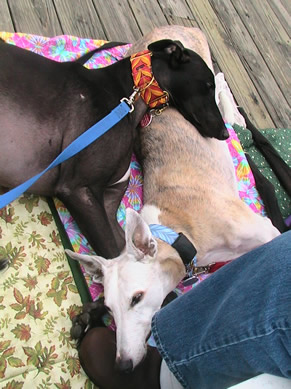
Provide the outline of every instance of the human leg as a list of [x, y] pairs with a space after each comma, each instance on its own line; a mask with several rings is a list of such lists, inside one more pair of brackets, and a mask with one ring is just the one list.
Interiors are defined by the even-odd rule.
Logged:
[[244, 255], [219, 270], [188, 293], [177, 299], [157, 313], [153, 319], [152, 328], [159, 352], [177, 378], [185, 388], [202, 389], [225, 388], [264, 372], [291, 378], [291, 232], [287, 232], [272, 241]]

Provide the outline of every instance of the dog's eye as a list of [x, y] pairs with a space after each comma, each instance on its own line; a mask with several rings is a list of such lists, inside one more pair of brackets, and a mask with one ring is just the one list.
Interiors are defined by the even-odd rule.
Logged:
[[139, 292], [135, 294], [132, 298], [130, 306], [133, 307], [138, 303], [140, 302], [144, 295], [144, 293], [143, 292]]

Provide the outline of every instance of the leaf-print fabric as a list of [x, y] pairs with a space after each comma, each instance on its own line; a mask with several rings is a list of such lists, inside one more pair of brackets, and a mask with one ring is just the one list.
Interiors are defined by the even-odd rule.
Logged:
[[57, 228], [45, 199], [30, 195], [24, 195], [3, 210], [0, 216], [1, 239], [0, 244], [0, 258], [8, 258], [10, 262], [9, 268], [0, 275], [0, 387], [4, 389], [27, 388], [43, 388], [47, 387], [72, 388], [94, 388], [81, 369], [74, 343], [70, 338], [71, 319], [79, 312], [82, 304], [67, 261]]

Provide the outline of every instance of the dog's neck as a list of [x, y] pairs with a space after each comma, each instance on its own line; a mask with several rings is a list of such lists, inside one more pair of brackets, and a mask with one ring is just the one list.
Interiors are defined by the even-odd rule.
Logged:
[[159, 239], [157, 241], [157, 251], [156, 260], [159, 261], [161, 267], [163, 271], [162, 273], [167, 274], [169, 285], [169, 289], [168, 293], [174, 289], [178, 284], [186, 275], [186, 269], [177, 251], [170, 245]]
[[[163, 235], [164, 225], [170, 226], [169, 239], [161, 237], [153, 233], [152, 228], [150, 228], [152, 233], [157, 239], [158, 247], [156, 259], [160, 262], [165, 266], [168, 266], [172, 273], [176, 283], [175, 287], [182, 279], [183, 279], [186, 273], [186, 264], [181, 259], [181, 253], [179, 254], [178, 250], [172, 246], [173, 242], [176, 240], [179, 235], [176, 231], [182, 232], [186, 235], [187, 231], [182, 230], [177, 224], [176, 229], [173, 221], [170, 223], [164, 223], [163, 219], [164, 212], [152, 205], [147, 204], [142, 208], [141, 214], [143, 218], [149, 226], [161, 226], [162, 230], [161, 235]], [[193, 258], [195, 254], [195, 250], [193, 254]]]
[[149, 226], [152, 234], [154, 237], [159, 239], [172, 246], [179, 254], [186, 268], [193, 263], [196, 267], [196, 258], [197, 250], [193, 244], [183, 233], [179, 232], [179, 233], [175, 231], [169, 227], [159, 224], [150, 224]]

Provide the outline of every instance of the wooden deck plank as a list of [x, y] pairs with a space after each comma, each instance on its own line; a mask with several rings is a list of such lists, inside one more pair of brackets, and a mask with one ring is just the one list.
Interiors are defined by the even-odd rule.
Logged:
[[14, 28], [9, 10], [8, 5], [6, 0], [2, 0], [4, 1], [0, 1], [0, 31], [10, 32], [14, 32]]
[[147, 0], [146, 2], [143, 0], [128, 0], [130, 6], [135, 17], [140, 30], [143, 36], [144, 35], [151, 31], [154, 27], [168, 25], [167, 20], [161, 9], [161, 8], [156, 0]]
[[58, 16], [60, 22], [63, 30], [67, 34], [85, 38], [89, 38], [102, 39], [107, 40], [107, 38], [98, 15], [92, 2], [92, 0], [74, 0], [73, 2], [70, 0], [54, 0], [54, 2]]
[[142, 35], [135, 18], [129, 5], [127, 1], [106, 0], [106, 6], [103, 0], [93, 0], [94, 4], [103, 26], [104, 26], [104, 30], [108, 40], [120, 41], [129, 42], [133, 42], [141, 37]]
[[240, 16], [250, 34], [256, 42], [256, 45], [261, 53], [263, 53], [266, 63], [271, 72], [276, 78], [278, 84], [287, 101], [291, 101], [291, 95], [290, 86], [291, 74], [290, 61], [286, 60], [291, 54], [289, 37], [276, 16], [267, 2], [263, 0], [259, 0], [252, 2], [246, 2], [242, 0], [233, 1], [236, 10]]
[[274, 122], [269, 115], [264, 104], [243, 65], [227, 33], [221, 24], [217, 16], [209, 3], [202, 0], [188, 0], [188, 3], [199, 26], [207, 36], [208, 42], [219, 66], [223, 72], [231, 90], [237, 103], [243, 107], [250, 118], [258, 128], [265, 128], [274, 126]]
[[63, 33], [59, 22], [56, 14], [54, 6], [51, 0], [34, 0], [32, 3], [31, 0], [8, 0], [9, 5], [12, 13], [16, 31], [26, 33], [47, 36], [49, 37], [59, 35]]
[[266, 63], [264, 58], [259, 51], [256, 45], [233, 5], [231, 0], [224, 0], [223, 4], [218, 0], [210, 0], [211, 5], [228, 35], [246, 70], [256, 88], [276, 126], [281, 127], [286, 127], [290, 121], [290, 107]]
[[291, 15], [291, 4], [290, 0], [267, 0], [269, 4], [273, 11], [281, 22], [282, 26], [286, 31], [289, 37], [290, 37], [291, 33], [291, 25], [290, 21]]
[[188, 27], [195, 26], [195, 23], [193, 19], [193, 16], [186, 2], [174, 0], [158, 0], [159, 3], [167, 19], [169, 24], [174, 25], [182, 25]]

